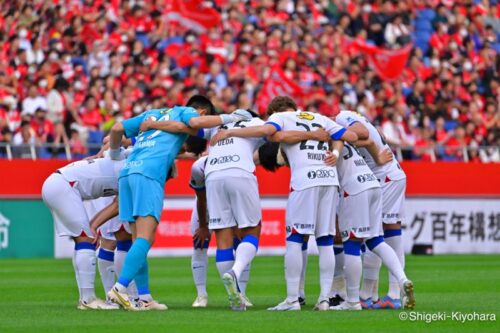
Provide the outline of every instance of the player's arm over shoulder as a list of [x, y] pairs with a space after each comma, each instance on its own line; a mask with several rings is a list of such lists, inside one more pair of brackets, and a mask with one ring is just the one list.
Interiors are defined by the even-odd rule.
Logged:
[[323, 116], [324, 117], [325, 125], [325, 130], [330, 133], [330, 136], [332, 140], [341, 140], [346, 141], [350, 143], [353, 143], [357, 141], [358, 137], [356, 133], [348, 129], [347, 129], [331, 119], [327, 117]]

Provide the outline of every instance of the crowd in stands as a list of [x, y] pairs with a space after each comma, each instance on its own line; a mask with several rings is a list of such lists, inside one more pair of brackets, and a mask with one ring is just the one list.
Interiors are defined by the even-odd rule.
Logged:
[[[73, 156], [84, 156], [92, 144], [98, 144], [114, 123], [141, 113], [146, 109], [184, 104], [191, 95], [199, 93], [209, 96], [219, 112], [230, 112], [236, 108], [255, 109], [261, 88], [272, 68], [280, 65], [285, 75], [299, 84], [304, 93], [300, 103], [304, 109], [332, 115], [342, 109], [357, 111], [376, 124], [392, 146], [402, 148], [404, 159], [498, 162], [500, 141], [500, 56], [500, 0], [417, 0], [399, 1], [377, 0], [216, 0], [203, 2], [220, 12], [221, 22], [215, 27], [197, 33], [181, 22], [167, 20], [170, 0], [31, 0], [11, 0], [0, 3], [0, 142], [10, 142], [14, 148], [27, 143], [54, 143], [54, 148], [37, 150], [41, 158], [64, 156], [64, 149], [56, 145], [69, 144]], [[352, 47], [352, 40], [364, 40], [381, 48], [396, 49], [413, 42], [413, 47], [406, 67], [399, 79], [391, 81], [380, 80], [361, 51]], [[24, 157], [27, 152], [20, 149], [17, 157]], [[0, 147], [0, 154], [5, 154], [5, 147]]]

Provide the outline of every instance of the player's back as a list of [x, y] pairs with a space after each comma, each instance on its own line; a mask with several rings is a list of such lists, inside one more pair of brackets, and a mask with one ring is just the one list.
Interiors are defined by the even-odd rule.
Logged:
[[200, 191], [205, 189], [205, 170], [207, 162], [208, 156], [203, 156], [194, 162], [191, 169], [191, 175], [190, 179], [189, 184], [190, 187], [197, 191]]
[[[281, 144], [289, 162], [291, 170], [291, 187], [296, 190], [301, 190], [309, 187], [331, 185], [339, 185], [336, 168], [332, 167], [326, 166], [324, 162], [326, 156], [326, 152], [329, 148], [328, 143], [311, 140], [309, 140], [294, 144]], [[282, 125], [281, 131], [313, 131], [319, 128], [323, 128], [328, 131], [336, 124], [331, 120], [319, 114], [301, 111], [277, 112], [269, 118], [268, 122], [274, 123], [274, 121]]]
[[[365, 126], [369, 133], [369, 139], [373, 140], [378, 149], [381, 150], [390, 149], [390, 146], [386, 142], [381, 134], [376, 127], [372, 124], [363, 116], [358, 113], [350, 111], [341, 111], [336, 117], [336, 122], [347, 128], [358, 121]], [[373, 171], [380, 181], [384, 181], [387, 176], [392, 180], [397, 180], [407, 178], [404, 172], [401, 168], [395, 156], [392, 161], [381, 166], [377, 164], [373, 158], [365, 148], [360, 148], [359, 151], [369, 167]]]
[[[255, 170], [255, 164], [253, 158], [254, 151], [260, 147], [265, 142], [263, 138], [245, 138], [231, 137], [217, 142], [214, 146], [210, 146], [205, 171], [206, 176], [215, 171], [219, 171], [233, 168], [242, 169], [252, 174]], [[209, 139], [221, 129], [243, 128], [263, 125], [265, 123], [259, 118], [255, 117], [247, 121], [240, 121], [224, 125], [214, 128], [205, 131], [204, 138]]]
[[344, 192], [352, 195], [357, 194], [367, 189], [371, 188], [380, 187], [380, 185], [375, 175], [361, 155], [361, 152], [355, 147], [346, 142], [345, 142], [340, 156], [337, 162], [337, 169], [339, 177], [340, 185]]
[[97, 159], [83, 160], [72, 163], [64, 167], [59, 169], [59, 171], [66, 180], [70, 182], [74, 182], [74, 186], [80, 193], [82, 199], [86, 200], [100, 198], [100, 197], [116, 195], [118, 190], [118, 177], [124, 161], [115, 161], [108, 158], [99, 158]]
[[166, 180], [167, 173], [174, 161], [188, 135], [183, 133], [172, 133], [153, 129], [143, 132], [138, 131], [141, 122], [146, 120], [161, 121], [172, 120], [187, 123], [187, 119], [186, 114], [192, 115], [197, 113], [193, 108], [176, 106], [172, 108], [154, 109], [144, 112], [131, 127], [132, 128], [128, 133], [126, 128], [127, 137], [138, 135], [133, 151], [129, 156], [121, 172], [120, 177], [126, 176], [130, 174], [141, 174], [149, 178], [156, 180], [163, 185]]

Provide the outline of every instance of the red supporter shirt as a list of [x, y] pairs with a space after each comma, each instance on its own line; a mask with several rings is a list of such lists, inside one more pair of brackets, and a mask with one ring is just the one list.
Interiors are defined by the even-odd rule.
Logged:
[[98, 108], [94, 108], [96, 109], [89, 111], [84, 109], [80, 116], [85, 126], [93, 127], [98, 129], [100, 125], [103, 120], [102, 116], [100, 113]]
[[38, 122], [37, 120], [33, 119], [30, 124], [32, 129], [35, 131], [37, 137], [40, 138], [44, 136], [45, 135], [53, 135], [54, 133], [54, 129], [53, 125], [51, 121], [47, 119], [45, 119], [43, 123]]

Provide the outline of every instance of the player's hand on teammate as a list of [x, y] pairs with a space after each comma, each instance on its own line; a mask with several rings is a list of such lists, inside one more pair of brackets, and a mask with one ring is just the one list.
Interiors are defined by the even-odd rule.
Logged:
[[143, 121], [140, 126], [140, 132], [145, 132], [152, 128], [151, 127], [151, 125], [155, 122], [149, 119], [144, 121]]
[[336, 156], [330, 151], [326, 151], [325, 161], [324, 161], [326, 165], [332, 167], [336, 165], [337, 161], [337, 156]]
[[100, 235], [97, 229], [98, 227], [94, 224], [92, 223], [90, 227], [91, 233], [92, 231], [92, 236], [93, 240], [92, 242], [93, 244], [97, 244], [100, 238]]
[[220, 130], [211, 138], [210, 143], [210, 145], [213, 146], [218, 142], [222, 140], [227, 139], [230, 135], [230, 131], [228, 130]]
[[207, 241], [210, 237], [210, 233], [208, 228], [204, 227], [201, 227], [197, 229], [193, 236], [193, 239], [195, 243], [195, 247], [198, 248], [202, 248], [205, 241], [206, 239]]
[[246, 110], [242, 109], [237, 109], [237, 110], [230, 114], [224, 114], [220, 115], [223, 124], [226, 124], [234, 122], [251, 120], [253, 117], [251, 113]]
[[383, 165], [391, 161], [392, 161], [393, 157], [392, 151], [388, 148], [379, 153], [377, 164], [382, 165]]
[[330, 139], [330, 134], [323, 128], [319, 128], [319, 129], [309, 132], [312, 136], [312, 140], [320, 141], [324, 142], [328, 142]]

